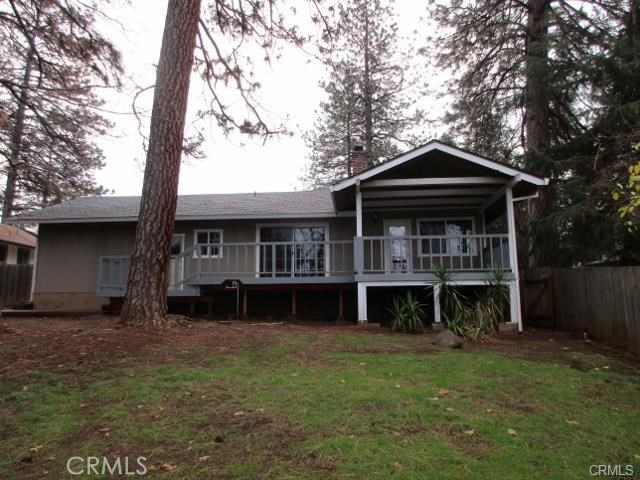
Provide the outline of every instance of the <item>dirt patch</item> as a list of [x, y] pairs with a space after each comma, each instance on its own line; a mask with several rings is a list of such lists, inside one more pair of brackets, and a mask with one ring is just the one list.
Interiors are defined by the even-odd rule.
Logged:
[[312, 335], [315, 339], [330, 338], [342, 333], [370, 335], [380, 333], [380, 328], [364, 328], [348, 324], [323, 324], [267, 323], [253, 324], [249, 322], [193, 322], [182, 328], [169, 330], [160, 334], [138, 327], [120, 327], [115, 316], [95, 316], [84, 317], [49, 317], [5, 318], [0, 329], [0, 379], [9, 378], [39, 370], [55, 370], [59, 372], [81, 366], [103, 365], [107, 361], [114, 361], [131, 356], [143, 355], [159, 362], [170, 361], [178, 354], [188, 354], [192, 349], [206, 348], [208, 352], [221, 354], [230, 353], [249, 346], [262, 346], [277, 343], [273, 341], [273, 336], [280, 332], [299, 335]]
[[[83, 317], [13, 318], [4, 318], [0, 330], [0, 379], [14, 378], [38, 370], [72, 371], [79, 367], [101, 367], [107, 362], [117, 362], [128, 357], [141, 355], [157, 362], [169, 362], [179, 355], [187, 355], [194, 350], [203, 349], [208, 353], [229, 354], [248, 347], [287, 346], [290, 336], [308, 336], [314, 339], [298, 349], [302, 359], [317, 356], [328, 348], [359, 353], [428, 353], [434, 351], [429, 345], [429, 334], [422, 336], [424, 342], [408, 341], [406, 346], [398, 346], [398, 342], [386, 344], [385, 337], [397, 336], [387, 329], [378, 327], [365, 327], [344, 323], [281, 323], [257, 323], [236, 321], [228, 322], [193, 322], [186, 327], [159, 334], [137, 327], [119, 327], [116, 316], [97, 316]], [[629, 369], [639, 372], [640, 362], [638, 358], [624, 352], [592, 342], [587, 342], [570, 334], [560, 332], [535, 330], [518, 335], [507, 335], [482, 343], [466, 342], [464, 350], [490, 350], [501, 354], [528, 359], [565, 363], [578, 369], [588, 368], [570, 355], [574, 352], [596, 352], [625, 362]], [[334, 339], [346, 335], [380, 336], [382, 341], [364, 345], [335, 344]]]
[[440, 424], [434, 426], [431, 431], [437, 436], [444, 439], [466, 454], [471, 456], [478, 460], [482, 460], [487, 451], [491, 451], [495, 452], [496, 446], [486, 441], [470, 426], [451, 424]]

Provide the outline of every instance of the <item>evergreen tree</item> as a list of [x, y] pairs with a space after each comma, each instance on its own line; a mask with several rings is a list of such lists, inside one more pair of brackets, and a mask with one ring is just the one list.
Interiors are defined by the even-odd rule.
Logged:
[[2, 218], [21, 211], [45, 206], [81, 195], [101, 195], [105, 190], [94, 180], [93, 171], [103, 166], [103, 154], [95, 142], [95, 137], [104, 133], [111, 125], [99, 111], [104, 102], [94, 93], [98, 86], [118, 85], [121, 69], [119, 52], [95, 28], [97, 12], [95, 4], [88, 2], [21, 0], [11, 0], [0, 7], [0, 37], [3, 47], [0, 57], [0, 110], [6, 113], [7, 124], [0, 132], [0, 175], [6, 180], [2, 195], [3, 205]]
[[[281, 10], [289, 7], [279, 0], [212, 0], [201, 9], [201, 0], [169, 0], [157, 72], [140, 211], [131, 258], [126, 294], [121, 313], [121, 322], [159, 329], [181, 322], [167, 313], [167, 295], [171, 237], [174, 229], [181, 156], [185, 149], [184, 129], [191, 72], [195, 69], [204, 80], [210, 95], [210, 104], [199, 114], [213, 117], [225, 133], [235, 129], [246, 134], [267, 136], [280, 132], [266, 123], [254, 94], [261, 84], [255, 80], [247, 44], [254, 43], [268, 63], [277, 41], [287, 41], [300, 46], [307, 40], [299, 34], [296, 27], [288, 24]], [[308, 0], [313, 9], [312, 20], [321, 25], [326, 23], [318, 0]], [[240, 96], [245, 112], [239, 112], [237, 102], [225, 103], [225, 97], [231, 93]]]
[[483, 0], [475, 2], [457, 0], [436, 3], [431, 12], [443, 31], [435, 41], [443, 47], [437, 54], [438, 64], [452, 75], [450, 91], [456, 98], [447, 120], [465, 147], [507, 162], [518, 164], [537, 174], [551, 177], [553, 186], [542, 191], [539, 200], [530, 202], [527, 210], [529, 266], [558, 263], [555, 255], [559, 241], [566, 233], [564, 224], [551, 214], [562, 201], [551, 194], [558, 191], [558, 184], [573, 176], [576, 166], [561, 150], [566, 143], [588, 131], [596, 109], [601, 105], [593, 93], [599, 88], [594, 79], [594, 60], [604, 52], [610, 53], [625, 14], [624, 3], [617, 0], [603, 0], [571, 2], [563, 0]]
[[415, 107], [415, 97], [410, 96], [413, 86], [419, 93], [420, 89], [412, 78], [409, 66], [413, 64], [411, 47], [403, 50], [398, 39], [398, 27], [394, 20], [395, 15], [392, 3], [384, 3], [380, 0], [355, 0], [340, 4], [335, 19], [336, 41], [329, 49], [331, 53], [326, 62], [330, 80], [321, 83], [328, 99], [321, 103], [314, 131], [306, 135], [307, 146], [310, 151], [310, 166], [303, 180], [309, 186], [323, 186], [347, 177], [351, 175], [351, 150], [353, 137], [358, 137], [363, 143], [369, 166], [398, 153], [403, 147], [415, 145], [420, 139], [417, 130], [423, 127], [424, 113]]

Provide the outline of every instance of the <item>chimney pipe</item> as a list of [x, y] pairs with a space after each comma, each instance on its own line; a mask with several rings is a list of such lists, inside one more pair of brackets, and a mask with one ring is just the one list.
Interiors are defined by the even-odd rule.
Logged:
[[368, 168], [367, 153], [364, 149], [362, 142], [356, 141], [353, 148], [352, 155], [352, 175], [356, 175], [360, 173]]

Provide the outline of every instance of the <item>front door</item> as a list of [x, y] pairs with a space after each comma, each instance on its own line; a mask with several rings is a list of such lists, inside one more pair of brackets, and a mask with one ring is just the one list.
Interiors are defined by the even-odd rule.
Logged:
[[385, 241], [385, 271], [391, 273], [405, 273], [411, 271], [411, 241], [408, 237], [411, 235], [411, 222], [406, 218], [401, 220], [386, 220], [383, 222], [384, 228], [384, 236], [390, 238]]
[[184, 277], [184, 255], [181, 254], [184, 252], [185, 238], [185, 234], [173, 234], [171, 242], [171, 254], [170, 267], [169, 288], [174, 289], [182, 289], [183, 287], [182, 281]]

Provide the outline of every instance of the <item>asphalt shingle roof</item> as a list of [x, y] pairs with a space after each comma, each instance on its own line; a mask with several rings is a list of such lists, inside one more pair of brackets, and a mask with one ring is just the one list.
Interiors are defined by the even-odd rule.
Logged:
[[[223, 194], [183, 195], [178, 197], [176, 220], [201, 219], [283, 216], [318, 216], [322, 215], [333, 216], [335, 212], [331, 194], [328, 188], [314, 191]], [[138, 216], [140, 200], [138, 196], [107, 196], [103, 197], [82, 197], [12, 218], [12, 222], [29, 222], [38, 223], [76, 221], [97, 221], [134, 220]]]

